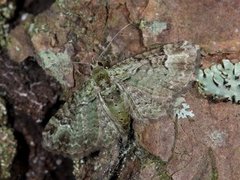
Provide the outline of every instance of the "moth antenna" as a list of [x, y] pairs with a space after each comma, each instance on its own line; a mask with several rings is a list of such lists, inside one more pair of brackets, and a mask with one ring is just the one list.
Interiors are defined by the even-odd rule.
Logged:
[[72, 61], [73, 65], [74, 64], [86, 65], [90, 64], [88, 63], [82, 62]]
[[107, 45], [98, 57], [97, 60], [98, 60], [105, 54], [103, 53], [107, 53], [106, 52], [113, 41], [119, 34], [129, 26], [133, 23], [129, 23], [126, 25], [117, 32], [114, 36], [109, 42]]
[[[96, 62], [93, 58], [92, 60], [94, 60], [91, 62], [94, 62], [90, 64], [92, 68], [93, 67], [97, 66], [97, 63], [101, 57], [105, 54], [109, 47], [118, 35], [129, 26], [133, 24], [132, 22], [130, 23], [129, 23], [120, 29], [109, 42], [102, 52], [101, 53], [96, 59]], [[81, 64], [86, 64], [84, 63], [78, 62], [74, 62], [72, 63]]]

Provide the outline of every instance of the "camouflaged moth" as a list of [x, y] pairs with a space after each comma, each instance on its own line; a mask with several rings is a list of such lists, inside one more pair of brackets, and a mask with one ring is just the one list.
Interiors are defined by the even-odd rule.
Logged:
[[199, 47], [186, 41], [181, 43], [169, 44], [157, 47], [151, 50], [127, 59], [108, 69], [98, 66], [93, 69], [92, 76], [81, 90], [77, 91], [50, 120], [43, 133], [43, 145], [49, 150], [74, 157], [81, 157], [86, 156], [102, 147], [107, 148], [120, 136], [124, 136], [128, 130], [130, 118], [135, 121], [146, 122], [149, 120], [158, 120], [162, 116], [167, 114], [176, 97], [186, 88], [193, 79], [199, 54]]

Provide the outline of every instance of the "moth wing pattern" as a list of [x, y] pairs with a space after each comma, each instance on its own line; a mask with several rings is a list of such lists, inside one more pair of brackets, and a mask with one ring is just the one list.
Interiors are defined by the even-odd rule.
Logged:
[[200, 61], [200, 47], [189, 42], [185, 41], [179, 44], [168, 44], [164, 46], [164, 53], [166, 54], [167, 58], [167, 59], [164, 63], [165, 66], [168, 70], [170, 78], [169, 77], [168, 86], [169, 88], [175, 91], [179, 91], [181, 92], [183, 88], [185, 88], [189, 83], [194, 81], [195, 79], [194, 75], [196, 74]]
[[[100, 72], [106, 71], [110, 79], [110, 86], [102, 87], [98, 86], [108, 82], [108, 78], [103, 78], [101, 83], [95, 82], [102, 76], [97, 76], [88, 80], [81, 90], [76, 92], [50, 120], [43, 133], [43, 146], [51, 151], [72, 157], [83, 157], [101, 149], [102, 147], [107, 148], [118, 142], [119, 138], [122, 138], [121, 126], [117, 126], [119, 122], [122, 122], [121, 118], [126, 117], [127, 121], [130, 114], [134, 120], [144, 121], [153, 119], [157, 120], [162, 116], [168, 114], [169, 107], [173, 104], [175, 99], [190, 83], [193, 79], [193, 75], [195, 71], [199, 54], [199, 47], [187, 42], [173, 44], [167, 44], [127, 59], [109, 69]], [[113, 95], [114, 98], [110, 99], [109, 95]], [[120, 112], [121, 117], [117, 116]]]
[[108, 70], [111, 77], [126, 93], [130, 100], [129, 99], [132, 109], [131, 113], [135, 119], [141, 120], [152, 119], [157, 119], [167, 113], [167, 110], [176, 95], [182, 91], [191, 81], [194, 73], [199, 51], [199, 47], [187, 42], [176, 44], [169, 44], [135, 56], [136, 57], [129, 58]]
[[93, 152], [98, 150], [103, 146], [107, 146], [114, 142], [115, 138], [118, 134], [117, 130], [114, 125], [105, 112], [97, 95], [94, 89], [94, 82], [90, 80], [87, 84], [83, 89], [79, 91], [74, 93], [73, 97], [67, 101], [49, 121], [43, 133], [43, 145], [46, 149], [72, 157], [80, 157], [86, 156]]

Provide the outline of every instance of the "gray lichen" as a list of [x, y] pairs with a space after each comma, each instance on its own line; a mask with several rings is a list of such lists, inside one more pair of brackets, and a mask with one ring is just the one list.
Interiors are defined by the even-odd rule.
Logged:
[[11, 164], [16, 152], [16, 142], [11, 128], [7, 127], [7, 113], [6, 109], [5, 104], [2, 98], [0, 98], [0, 179], [8, 179], [10, 176], [10, 170]]
[[140, 28], [142, 34], [143, 40], [144, 45], [147, 46], [152, 45], [154, 43], [158, 42], [158, 38], [163, 35], [164, 35], [165, 31], [166, 33], [168, 29], [168, 25], [167, 22], [161, 21], [156, 21], [158, 20], [153, 21], [141, 20], [139, 27], [139, 30]]
[[240, 99], [240, 78], [239, 80], [240, 72], [240, 63], [232, 63], [228, 60], [227, 59], [223, 59], [221, 64], [217, 64], [213, 65], [209, 68], [204, 69], [200, 69], [197, 76], [197, 80], [199, 87], [199, 91], [203, 94], [207, 96], [211, 96], [215, 99], [222, 100], [228, 100], [237, 103], [239, 103]]
[[73, 67], [69, 53], [68, 53], [66, 49], [64, 52], [58, 52], [56, 53], [50, 50], [45, 50], [47, 51], [42, 51], [38, 54], [41, 59], [40, 64], [49, 74], [55, 78], [64, 86], [72, 86], [73, 82], [72, 81], [73, 71]]
[[158, 21], [148, 22], [144, 20], [143, 19], [140, 23], [140, 29], [148, 31], [155, 35], [157, 35], [161, 33], [162, 32], [167, 29], [167, 23], [165, 22]]
[[195, 116], [192, 110], [190, 110], [190, 106], [186, 103], [186, 100], [182, 97], [178, 97], [180, 98], [177, 98], [175, 103], [174, 105], [175, 107], [174, 109], [175, 117], [176, 115], [177, 119], [181, 119], [190, 117], [190, 118]]

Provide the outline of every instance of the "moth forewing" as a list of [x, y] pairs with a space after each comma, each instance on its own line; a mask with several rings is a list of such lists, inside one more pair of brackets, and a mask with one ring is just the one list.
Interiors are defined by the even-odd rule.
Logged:
[[124, 61], [114, 66], [108, 70], [110, 75], [122, 88], [121, 88], [129, 98], [131, 109], [131, 115], [134, 116], [134, 120], [145, 121], [149, 119], [158, 119], [162, 116], [166, 115], [171, 104], [179, 93], [193, 80], [192, 76], [193, 76], [199, 55], [199, 47], [186, 41], [184, 42], [159, 46], [151, 50], [127, 59]]
[[72, 157], [83, 157], [88, 155], [93, 152], [109, 146], [114, 142], [116, 137], [119, 136], [119, 133], [115, 126], [105, 111], [102, 107], [102, 103], [98, 97], [97, 94], [96, 88], [94, 88], [95, 84], [90, 80], [85, 85], [83, 89], [74, 93], [73, 97], [70, 98], [63, 106], [49, 121], [43, 133], [43, 145], [46, 149], [65, 155]]

